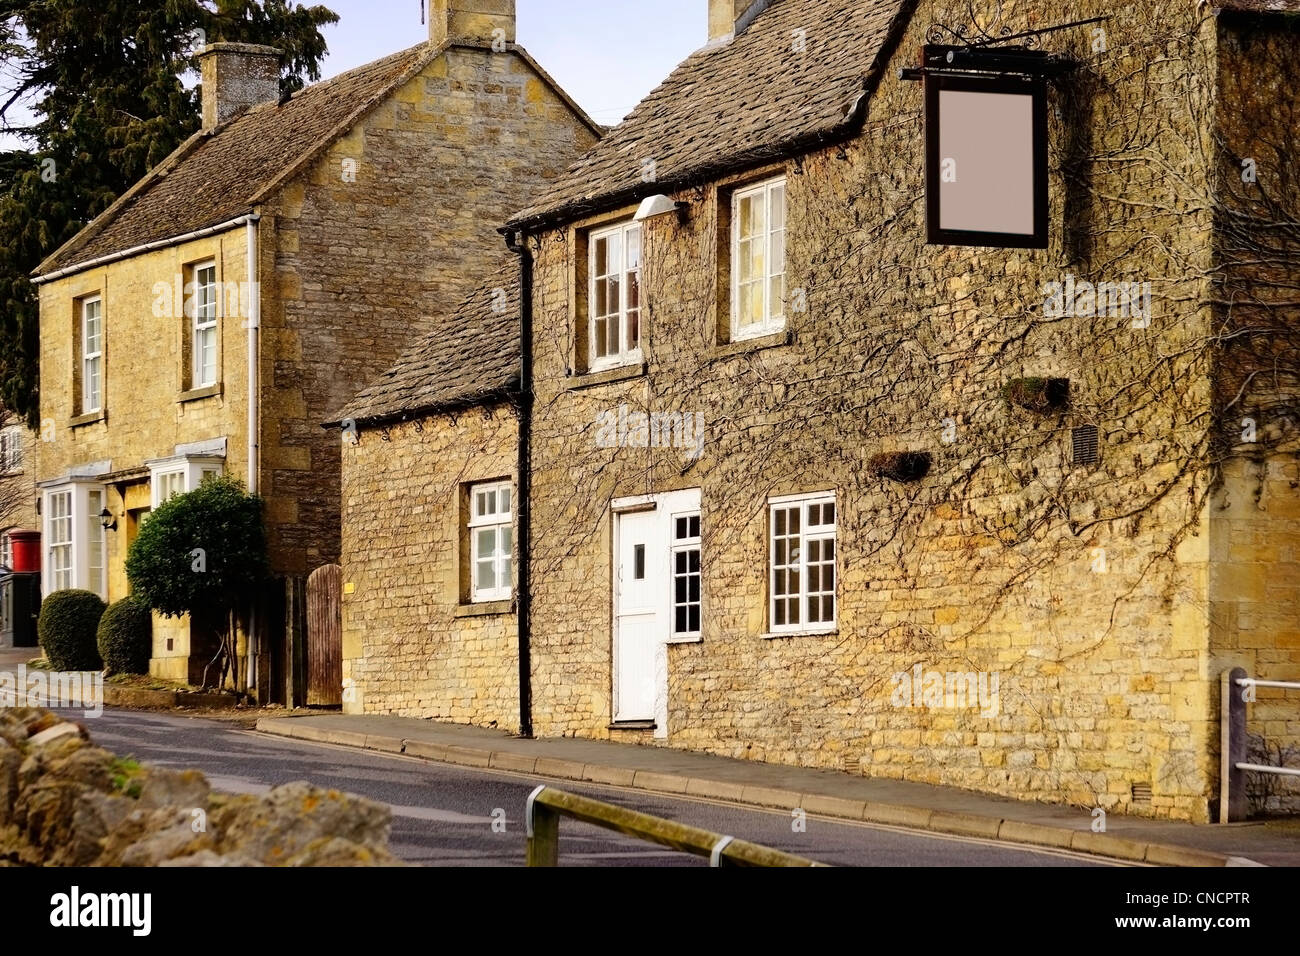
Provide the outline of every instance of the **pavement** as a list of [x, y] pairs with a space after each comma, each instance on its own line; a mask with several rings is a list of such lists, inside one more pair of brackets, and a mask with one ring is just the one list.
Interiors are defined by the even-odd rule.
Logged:
[[[389, 849], [409, 864], [442, 867], [523, 866], [526, 859], [526, 808], [529, 795], [544, 779], [528, 774], [435, 762], [399, 755], [251, 732], [242, 719], [205, 719], [171, 713], [125, 711], [108, 708], [99, 719], [85, 720], [96, 744], [149, 765], [200, 770], [218, 792], [258, 795], [295, 780], [341, 791], [387, 805], [393, 813]], [[810, 815], [800, 820], [788, 812], [739, 806], [725, 802], [588, 783], [565, 782], [563, 790], [837, 867], [1012, 868], [1080, 868], [1130, 871], [1138, 866], [1054, 848], [1023, 846]], [[559, 827], [560, 866], [621, 867], [707, 867], [710, 860], [567, 818]], [[1111, 885], [1127, 888], [1139, 875], [1110, 875]]]
[[1210, 867], [1263, 865], [1300, 867], [1300, 825], [1291, 820], [1222, 825], [1201, 825], [1110, 814], [1105, 821], [1105, 832], [1094, 832], [1091, 811], [1073, 807], [1016, 801], [979, 793], [912, 782], [864, 777], [840, 772], [776, 765], [659, 747], [569, 738], [520, 739], [495, 730], [391, 716], [326, 714], [259, 718], [256, 730], [285, 737], [413, 757], [450, 764], [530, 774], [559, 781], [573, 781], [713, 799], [745, 806], [789, 811], [802, 808], [807, 814], [1034, 846], [1058, 848], [1151, 865]]

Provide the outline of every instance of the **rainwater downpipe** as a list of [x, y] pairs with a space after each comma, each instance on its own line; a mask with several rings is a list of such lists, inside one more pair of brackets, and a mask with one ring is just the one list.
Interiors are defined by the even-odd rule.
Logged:
[[530, 453], [534, 373], [532, 355], [533, 315], [533, 258], [528, 246], [528, 234], [522, 230], [504, 229], [507, 247], [520, 259], [520, 334], [521, 356], [518, 420], [517, 505], [516, 511], [518, 552], [517, 563], [518, 584], [517, 613], [519, 679], [520, 737], [533, 737], [531, 689], [531, 593], [530, 589], [531, 501]]
[[[247, 250], [246, 275], [249, 285], [249, 313], [247, 317], [248, 389], [247, 454], [247, 486], [250, 494], [259, 495], [259, 443], [260, 399], [259, 376], [260, 338], [259, 334], [261, 301], [258, 248], [260, 215], [253, 214], [246, 221]], [[255, 598], [250, 607], [247, 641], [247, 686], [252, 692], [257, 692], [257, 602]]]

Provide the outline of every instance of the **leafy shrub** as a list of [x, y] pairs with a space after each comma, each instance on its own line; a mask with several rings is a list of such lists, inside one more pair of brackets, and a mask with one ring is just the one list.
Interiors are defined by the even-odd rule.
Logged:
[[197, 490], [172, 497], [151, 513], [129, 550], [126, 565], [128, 579], [138, 600], [165, 616], [175, 618], [191, 614], [222, 614], [238, 606], [269, 574], [262, 499], [247, 494], [240, 482], [229, 477], [207, 478]]
[[[170, 498], [150, 515], [129, 550], [125, 568], [134, 595], [151, 609], [169, 618], [191, 615], [191, 621], [224, 621], [220, 638], [218, 686], [225, 686], [227, 675], [237, 675], [235, 647], [236, 616], [250, 605], [269, 573], [262, 498], [247, 494], [241, 482], [227, 477], [206, 478], [197, 490]], [[202, 679], [207, 687], [207, 668]]]
[[102, 666], [97, 645], [97, 628], [106, 608], [105, 603], [95, 594], [86, 590], [70, 589], [52, 593], [43, 600], [38, 619], [38, 638], [46, 658], [54, 670], [63, 671], [99, 670]]
[[109, 606], [99, 622], [97, 633], [98, 649], [106, 667], [111, 673], [126, 674], [144, 674], [148, 672], [150, 659], [152, 655], [152, 615], [148, 606], [132, 595]]

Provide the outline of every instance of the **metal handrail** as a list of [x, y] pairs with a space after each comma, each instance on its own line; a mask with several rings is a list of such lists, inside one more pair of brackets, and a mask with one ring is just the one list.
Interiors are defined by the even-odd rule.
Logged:
[[1239, 686], [1253, 686], [1300, 690], [1300, 682], [1292, 682], [1261, 680], [1249, 678], [1239, 678], [1234, 682]]
[[526, 805], [527, 865], [531, 867], [558, 867], [560, 818], [565, 817], [709, 859], [712, 867], [821, 867], [825, 865], [781, 851], [542, 785], [529, 794]]
[[1265, 680], [1247, 677], [1245, 669], [1238, 667], [1221, 674], [1221, 758], [1219, 823], [1245, 821], [1247, 814], [1246, 773], [1260, 773], [1281, 776], [1300, 776], [1300, 768], [1256, 764], [1246, 761], [1246, 695], [1235, 692], [1235, 688], [1262, 687], [1290, 690], [1300, 690], [1300, 682]]

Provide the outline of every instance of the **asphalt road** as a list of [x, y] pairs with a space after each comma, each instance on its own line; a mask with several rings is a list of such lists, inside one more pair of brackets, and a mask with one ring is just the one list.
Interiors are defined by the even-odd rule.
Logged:
[[[523, 813], [527, 796], [544, 778], [493, 771], [482, 771], [263, 735], [227, 722], [112, 710], [87, 723], [96, 743], [122, 755], [164, 767], [201, 769], [216, 789], [238, 793], [263, 793], [271, 787], [301, 780], [367, 797], [391, 805], [394, 814], [391, 850], [412, 864], [446, 866], [515, 866], [523, 864], [525, 845]], [[1110, 864], [1076, 854], [811, 817], [804, 832], [796, 832], [790, 814], [749, 809], [712, 801], [666, 797], [620, 788], [563, 784], [559, 786], [614, 803], [841, 866], [1070, 866]], [[561, 864], [573, 866], [707, 866], [706, 861], [571, 821], [561, 822]], [[505, 832], [492, 828], [504, 816]]]

